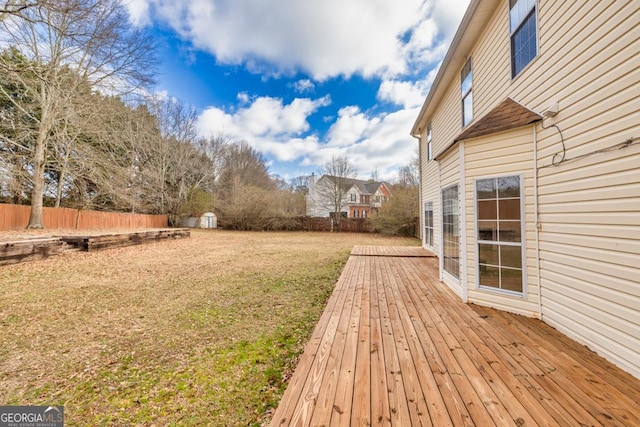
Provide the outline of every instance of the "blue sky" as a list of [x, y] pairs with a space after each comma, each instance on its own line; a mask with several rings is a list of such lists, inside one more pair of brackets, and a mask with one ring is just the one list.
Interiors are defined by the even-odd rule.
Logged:
[[134, 24], [149, 28], [158, 39], [162, 61], [156, 91], [195, 106], [199, 111], [198, 128], [202, 136], [221, 134], [246, 141], [267, 158], [271, 173], [290, 178], [315, 172], [334, 155], [347, 156], [356, 167], [359, 178], [368, 179], [375, 174], [379, 179], [394, 180], [399, 168], [409, 162], [416, 152], [417, 142], [408, 134], [442, 59], [470, 0], [126, 0]]

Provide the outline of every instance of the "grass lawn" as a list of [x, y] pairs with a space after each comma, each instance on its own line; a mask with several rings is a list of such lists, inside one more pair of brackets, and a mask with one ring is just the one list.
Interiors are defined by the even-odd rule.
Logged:
[[192, 238], [90, 253], [69, 253], [43, 261], [0, 267], [0, 405], [65, 405], [65, 425], [260, 425], [267, 422], [277, 405], [296, 362], [354, 245], [419, 245], [419, 241], [364, 234], [310, 233], [249, 233], [218, 231], [192, 231]]

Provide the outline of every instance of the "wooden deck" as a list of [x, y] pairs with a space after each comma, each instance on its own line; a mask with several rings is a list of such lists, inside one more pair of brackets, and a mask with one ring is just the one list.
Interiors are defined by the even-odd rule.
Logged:
[[463, 303], [437, 279], [437, 259], [417, 248], [374, 248], [356, 247], [352, 253], [271, 422], [272, 426], [351, 426], [369, 425], [424, 426], [557, 425], [595, 425], [640, 426], [640, 381], [540, 321]]

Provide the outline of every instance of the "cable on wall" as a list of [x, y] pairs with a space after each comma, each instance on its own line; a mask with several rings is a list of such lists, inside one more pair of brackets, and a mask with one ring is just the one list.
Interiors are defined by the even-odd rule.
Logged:
[[562, 150], [554, 154], [552, 158], [551, 164], [540, 166], [539, 169], [547, 168], [553, 166], [558, 166], [562, 163], [573, 161], [594, 155], [619, 150], [621, 150], [634, 145], [640, 144], [640, 137], [632, 137], [622, 142], [600, 149], [596, 150], [577, 156], [570, 158], [566, 158], [566, 149], [562, 133], [559, 127], [556, 124], [546, 127], [542, 124], [542, 129], [548, 129], [554, 126], [558, 131], [561, 138]]
[[[551, 165], [543, 166], [541, 168], [552, 166], [557, 166], [561, 164], [561, 163], [565, 161], [566, 153], [566, 147], [564, 141], [563, 135], [560, 128], [555, 124], [549, 126], [545, 126], [543, 120], [541, 125], [544, 130], [549, 129], [553, 127], [556, 128], [560, 136], [562, 149], [561, 151], [554, 154], [551, 161]], [[559, 155], [560, 159], [556, 160]]]

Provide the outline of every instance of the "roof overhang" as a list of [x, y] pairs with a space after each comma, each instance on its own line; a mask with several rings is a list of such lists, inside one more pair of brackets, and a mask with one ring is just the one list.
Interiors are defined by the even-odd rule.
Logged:
[[507, 98], [499, 104], [456, 137], [448, 146], [434, 157], [436, 161], [444, 154], [450, 150], [456, 143], [462, 140], [480, 137], [529, 125], [542, 120], [542, 116], [528, 109], [517, 102], [510, 98]]
[[411, 131], [412, 136], [419, 137], [426, 126], [426, 123], [431, 116], [453, 80], [457, 77], [471, 50], [479, 37], [486, 27], [487, 23], [494, 13], [501, 0], [471, 0], [466, 12], [447, 52], [443, 60], [425, 101]]

